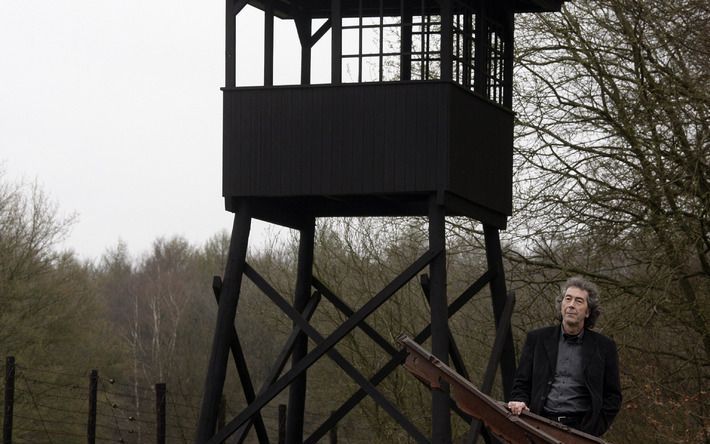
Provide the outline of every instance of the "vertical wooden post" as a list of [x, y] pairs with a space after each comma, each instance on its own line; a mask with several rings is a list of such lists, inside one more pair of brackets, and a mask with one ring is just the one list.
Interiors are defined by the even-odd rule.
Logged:
[[504, 90], [503, 105], [512, 110], [513, 73], [514, 53], [514, 13], [508, 8], [505, 18], [503, 42], [504, 40]]
[[274, 47], [274, 19], [273, 0], [270, 0], [266, 2], [264, 13], [265, 22], [264, 27], [264, 86], [273, 86]]
[[451, 2], [453, 0], [440, 0], [439, 2], [441, 6], [441, 35], [440, 52], [441, 66], [440, 70], [441, 74], [441, 80], [450, 81], [453, 79], [453, 10]]
[[[429, 207], [429, 240], [430, 250], [440, 252], [430, 264], [430, 295], [432, 346], [432, 354], [444, 363], [448, 365], [449, 343], [448, 312], [446, 284], [445, 214], [444, 206], [439, 203], [435, 195], [430, 198]], [[432, 391], [432, 443], [451, 443], [451, 429], [448, 388], [446, 384], [442, 384], [441, 389]]]
[[[307, 45], [302, 45], [301, 58], [301, 85], [311, 85], [311, 58], [312, 48], [310, 40]], [[304, 19], [304, 27], [307, 31], [310, 36], [311, 32], [311, 20], [309, 16], [307, 19]]]
[[235, 57], [236, 49], [236, 21], [235, 0], [226, 0], [226, 7], [225, 38], [225, 88], [235, 87], [236, 83], [236, 61]]
[[14, 403], [15, 373], [16, 375], [15, 359], [12, 355], [6, 358], [5, 375], [5, 385], [4, 408], [3, 437], [3, 444], [12, 444], [13, 415]]
[[166, 383], [155, 383], [155, 400], [156, 422], [156, 444], [166, 444]]
[[463, 32], [463, 74], [462, 78], [464, 87], [471, 89], [472, 85], [471, 68], [473, 62], [471, 58], [472, 46], [473, 39], [472, 38], [472, 17], [469, 11], [464, 11]]
[[402, 17], [401, 20], [401, 42], [400, 75], [401, 81], [407, 81], [411, 80], [412, 38], [412, 28], [413, 16], [411, 8], [405, 0], [401, 0], [400, 9]]
[[[308, 223], [308, 226], [300, 231], [296, 286], [294, 300], [294, 307], [299, 313], [303, 312], [310, 297], [314, 248], [315, 220], [311, 219]], [[287, 419], [286, 424], [286, 444], [300, 444], [303, 440], [303, 430], [307, 380], [307, 372], [304, 372], [294, 380], [290, 387]], [[308, 353], [308, 338], [305, 333], [300, 333], [294, 345], [292, 355], [292, 366], [296, 365]], [[298, 324], [294, 322], [294, 329], [298, 328]]]
[[278, 444], [285, 444], [286, 440], [286, 421], [287, 407], [283, 404], [278, 404]]
[[341, 0], [331, 0], [331, 84], [338, 85], [342, 83], [342, 27], [341, 4]]
[[301, 7], [298, 8], [294, 14], [294, 19], [301, 47], [301, 85], [309, 85], [311, 82], [311, 63], [312, 41], [312, 20], [309, 14], [311, 12], [305, 10]]
[[[484, 223], [484, 231], [486, 252], [488, 269], [496, 273], [490, 283], [490, 288], [496, 327], [497, 329], [503, 319], [507, 297], [506, 290], [505, 277], [502, 260], [502, 253], [498, 229]], [[508, 324], [506, 337], [502, 349], [502, 353], [500, 357], [500, 362], [504, 400], [509, 400], [516, 367], [515, 360], [515, 353], [511, 329]]]
[[87, 424], [87, 440], [88, 444], [95, 444], [96, 438], [96, 427], [97, 405], [97, 397], [98, 375], [97, 370], [91, 370], [89, 385], [89, 408]]
[[221, 295], [218, 307], [216, 325], [205, 383], [204, 392], [196, 436], [196, 444], [204, 443], [214, 434], [219, 406], [219, 402], [222, 396], [227, 364], [242, 280], [245, 265], [251, 221], [251, 208], [245, 203], [241, 203], [235, 216]]
[[479, 7], [476, 12], [475, 19], [475, 34], [474, 43], [475, 47], [474, 56], [474, 91], [487, 98], [487, 79], [489, 67], [488, 53], [488, 24], [486, 18], [486, 9], [485, 2], [478, 2]]

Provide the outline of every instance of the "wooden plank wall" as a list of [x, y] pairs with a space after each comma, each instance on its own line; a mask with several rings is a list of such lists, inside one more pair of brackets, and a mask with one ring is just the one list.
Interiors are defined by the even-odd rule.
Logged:
[[468, 199], [474, 198], [489, 208], [509, 214], [511, 184], [503, 183], [512, 176], [512, 115], [490, 104], [450, 82], [399, 82], [391, 83], [313, 86], [265, 87], [226, 89], [224, 93], [224, 135], [223, 196], [257, 197], [390, 195], [450, 191]]

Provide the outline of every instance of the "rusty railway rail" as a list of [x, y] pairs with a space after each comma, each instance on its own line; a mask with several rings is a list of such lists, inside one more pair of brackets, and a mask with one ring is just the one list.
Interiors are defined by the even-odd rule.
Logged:
[[415, 376], [427, 384], [433, 389], [440, 389], [442, 383], [448, 384], [451, 396], [461, 410], [472, 417], [479, 420], [498, 438], [504, 442], [516, 444], [609, 444], [601, 439], [529, 412], [525, 412], [519, 416], [514, 415], [506, 408], [504, 403], [495, 400], [482, 392], [469, 381], [434, 356], [407, 335], [401, 335], [397, 340], [409, 353], [403, 366]]

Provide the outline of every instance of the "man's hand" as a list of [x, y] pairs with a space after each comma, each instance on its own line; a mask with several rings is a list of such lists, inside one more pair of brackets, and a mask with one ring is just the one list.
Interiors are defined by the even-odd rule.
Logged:
[[529, 411], [529, 409], [526, 404], [525, 402], [514, 401], [510, 401], [507, 405], [508, 409], [515, 415], [519, 415], [525, 410]]

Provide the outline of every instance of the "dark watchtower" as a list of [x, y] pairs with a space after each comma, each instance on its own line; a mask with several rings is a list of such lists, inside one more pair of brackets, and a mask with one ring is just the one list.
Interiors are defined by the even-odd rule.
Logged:
[[[258, 411], [283, 389], [289, 388], [287, 444], [304, 442], [303, 419], [308, 368], [327, 353], [418, 442], [430, 442], [376, 390], [378, 373], [368, 381], [332, 348], [410, 279], [428, 266], [430, 278], [427, 287], [431, 303], [432, 353], [444, 362], [461, 360], [449, 343], [448, 317], [477, 291], [489, 284], [498, 331], [484, 386], [489, 388], [499, 362], [505, 396], [509, 393], [516, 362], [508, 323], [513, 301], [506, 296], [498, 230], [504, 229], [512, 207], [512, 147], [513, 139], [512, 88], [513, 26], [515, 13], [559, 10], [563, 0], [226, 0], [226, 85], [224, 95], [223, 193], [226, 207], [236, 215], [219, 307], [217, 323], [196, 442], [216, 442], [254, 426], [261, 442], [269, 442]], [[341, 216], [404, 216], [409, 215], [429, 217], [429, 250], [327, 337], [322, 337], [307, 321], [312, 306], [311, 291], [328, 292], [312, 275], [315, 218]], [[249, 406], [220, 430], [214, 431], [231, 346], [239, 368], [239, 342], [233, 326], [241, 281], [245, 274], [294, 320], [294, 332], [282, 355], [292, 357], [291, 369], [278, 379], [284, 361], [275, 363], [274, 383], [255, 394], [245, 368], [239, 369]], [[288, 304], [244, 261], [252, 217], [301, 231], [296, 291], [293, 305]], [[457, 301], [447, 307], [444, 224], [448, 215], [466, 216], [483, 222], [489, 268]], [[237, 87], [235, 76], [235, 18], [247, 3], [264, 11], [264, 87]], [[274, 86], [274, 18], [294, 21], [301, 46], [301, 84]], [[435, 390], [432, 396], [432, 443], [451, 442], [448, 394]], [[330, 83], [311, 85], [311, 49], [322, 38], [330, 38]], [[306, 442], [315, 442], [350, 409], [351, 405], [335, 412]], [[393, 349], [375, 331], [367, 333], [387, 350]], [[404, 356], [391, 350], [395, 366]], [[307, 336], [318, 345], [307, 350]]]

